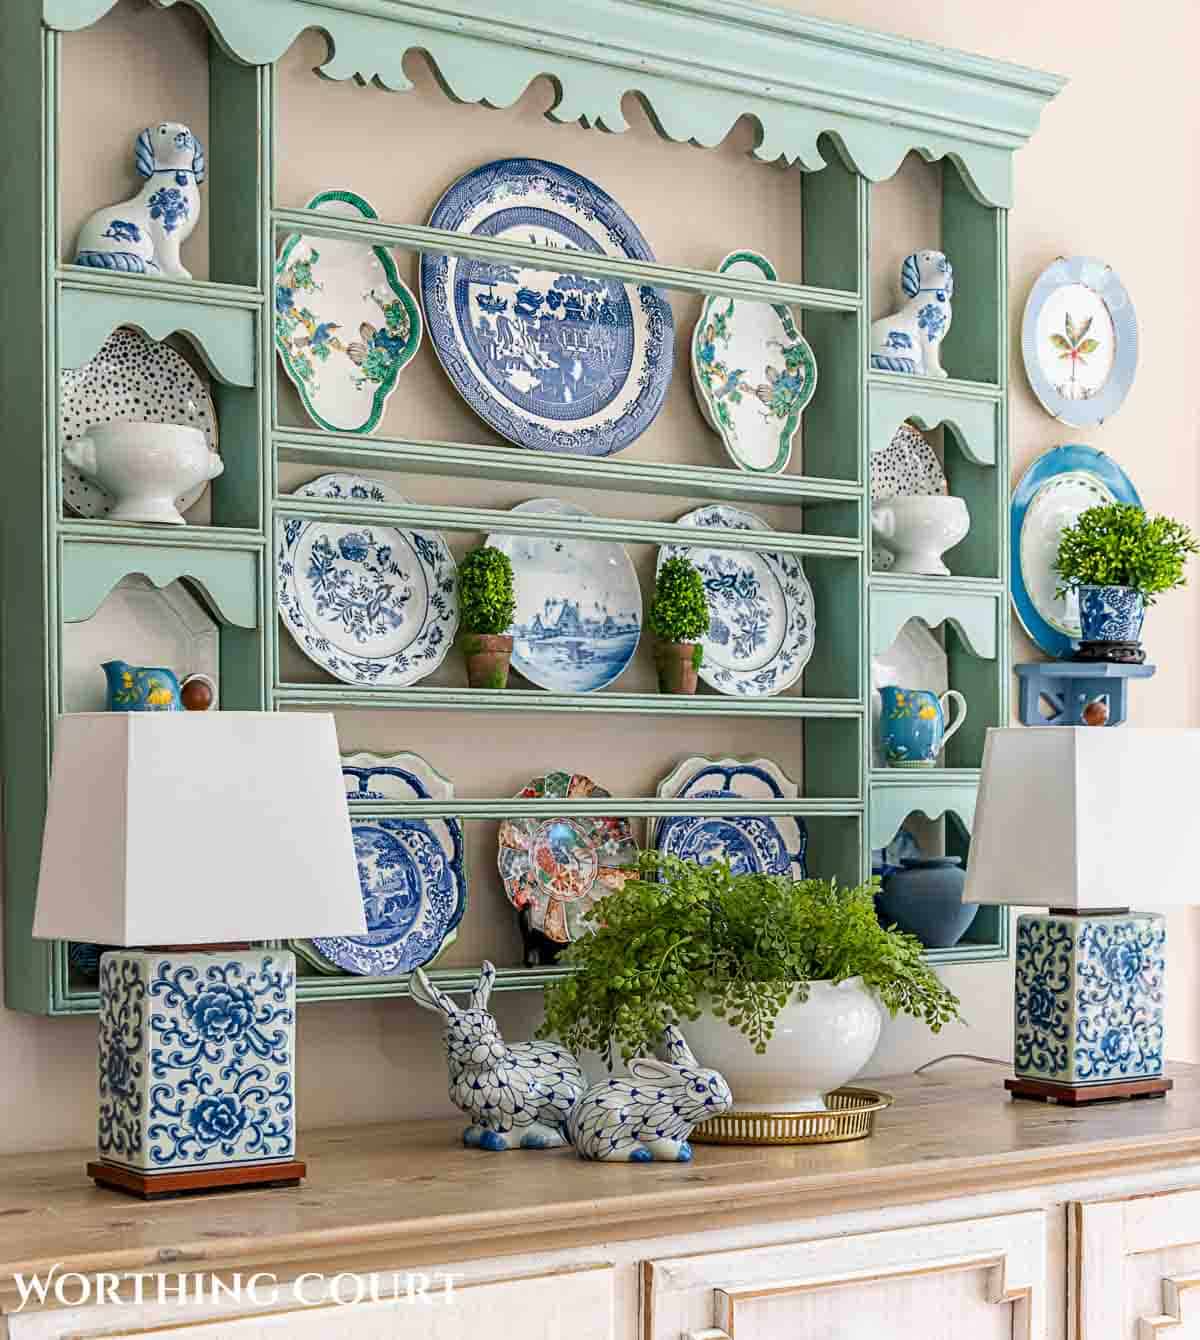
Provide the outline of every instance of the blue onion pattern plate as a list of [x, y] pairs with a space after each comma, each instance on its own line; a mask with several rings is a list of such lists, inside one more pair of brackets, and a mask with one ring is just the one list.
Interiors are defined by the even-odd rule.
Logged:
[[[719, 859], [728, 862], [735, 874], [791, 875], [798, 880], [806, 878], [807, 827], [799, 817], [751, 814], [744, 816], [670, 816], [659, 820], [654, 830], [654, 847], [662, 853], [705, 865]], [[658, 784], [657, 795], [668, 798], [772, 800], [796, 799], [800, 789], [774, 762], [766, 759], [688, 758]]]
[[1056, 566], [1059, 541], [1064, 529], [1074, 524], [1082, 513], [1092, 507], [1117, 502], [1142, 506], [1135, 487], [1119, 466], [1108, 455], [1085, 445], [1064, 445], [1044, 453], [1032, 463], [1014, 489], [1011, 505], [1011, 598], [1017, 617], [1029, 637], [1045, 654], [1057, 658], [1070, 657], [1077, 648], [1081, 633], [1077, 595], [1057, 596], [1058, 573]]
[[[453, 641], [459, 620], [455, 564], [441, 534], [359, 522], [341, 523], [284, 517], [276, 525], [276, 601], [282, 621], [297, 644], [311, 660], [345, 683], [401, 687], [424, 679], [442, 662]], [[368, 477], [338, 473], [325, 475], [297, 490], [294, 496], [399, 505], [408, 501], [388, 486]]]
[[546, 268], [425, 253], [420, 264], [420, 290], [428, 332], [444, 369], [463, 398], [488, 425], [514, 443], [536, 450], [603, 457], [624, 449], [648, 427], [663, 405], [673, 369], [673, 318], [668, 300], [657, 289], [592, 278], [560, 269], [573, 250], [653, 261], [649, 245], [621, 206], [595, 183], [567, 168], [540, 159], [514, 158], [489, 162], [464, 175], [448, 189], [432, 211], [430, 225], [476, 236], [538, 244], [548, 248]]
[[[528, 681], [550, 691], [591, 692], [617, 679], [635, 654], [641, 635], [642, 597], [637, 575], [624, 547], [614, 542], [549, 536], [496, 534], [488, 537], [487, 544], [509, 555], [513, 566], [517, 607], [514, 623], [508, 631], [514, 638], [512, 665]], [[589, 517], [588, 511], [556, 499], [533, 499], [512, 509], [520, 514]]]
[[[715, 540], [702, 546], [669, 545], [659, 549], [658, 568], [670, 557], [685, 557], [702, 572], [710, 614], [710, 629], [703, 642], [703, 661], [699, 673], [701, 679], [720, 692], [748, 697], [772, 696], [795, 684], [813, 652], [814, 606], [812, 591], [798, 557], [785, 553], [719, 549]], [[756, 515], [729, 505], [703, 506], [679, 518], [678, 524], [705, 529], [771, 529]]]
[[[296, 945], [310, 961], [357, 975], [392, 976], [428, 964], [453, 942], [468, 903], [462, 823], [458, 818], [364, 818], [354, 818], [352, 830], [368, 930], [367, 936], [321, 937]], [[384, 800], [451, 800], [454, 786], [419, 755], [407, 753], [385, 758], [363, 753], [342, 760], [348, 799], [355, 801]]]

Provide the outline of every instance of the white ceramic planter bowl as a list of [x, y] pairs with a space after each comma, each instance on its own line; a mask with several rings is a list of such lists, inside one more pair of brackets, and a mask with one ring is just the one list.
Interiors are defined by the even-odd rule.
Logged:
[[764, 1054], [756, 1054], [750, 1041], [725, 1021], [707, 1013], [685, 1026], [689, 1045], [702, 1065], [719, 1070], [729, 1083], [737, 1113], [782, 1113], [824, 1110], [824, 1094], [849, 1082], [866, 1066], [877, 1046], [882, 1024], [882, 1010], [874, 996], [857, 976], [837, 984], [826, 981], [812, 982], [807, 1002], [792, 1001], [781, 1011]]
[[185, 525], [174, 500], [200, 483], [216, 478], [224, 468], [220, 456], [209, 450], [203, 431], [189, 426], [137, 421], [119, 421], [90, 428], [86, 434], [64, 445], [64, 458], [84, 475], [96, 481], [116, 501], [108, 520]]
[[896, 496], [881, 501], [872, 507], [872, 527], [874, 535], [896, 557], [892, 572], [934, 575], [950, 575], [941, 555], [965, 538], [970, 528], [970, 516], [964, 500], [957, 496]]

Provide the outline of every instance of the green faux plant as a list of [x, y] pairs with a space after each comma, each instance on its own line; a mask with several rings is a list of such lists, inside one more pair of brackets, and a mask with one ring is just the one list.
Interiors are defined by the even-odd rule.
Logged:
[[710, 619], [702, 575], [684, 556], [666, 559], [658, 571], [654, 596], [647, 615], [647, 622], [658, 638], [667, 643], [694, 643], [708, 632]]
[[489, 546], [480, 546], [468, 552], [458, 566], [458, 584], [461, 626], [466, 633], [489, 635], [503, 634], [512, 624], [516, 609], [512, 566], [509, 557], [499, 550]]
[[1135, 504], [1114, 503], [1093, 507], [1082, 513], [1074, 524], [1062, 531], [1057, 556], [1058, 596], [1083, 585], [1130, 587], [1140, 592], [1149, 606], [1157, 594], [1186, 584], [1184, 569], [1188, 557], [1200, 551], [1200, 545], [1187, 526], [1166, 516], [1150, 516]]
[[539, 1035], [558, 1037], [571, 1050], [595, 1049], [611, 1064], [616, 1052], [624, 1059], [651, 1052], [667, 1022], [694, 1020], [705, 1010], [723, 1018], [764, 1053], [780, 1010], [792, 999], [806, 1000], [811, 982], [861, 977], [892, 1015], [902, 1012], [925, 1021], [933, 1032], [960, 1016], [959, 1001], [922, 959], [922, 944], [912, 935], [880, 925], [875, 909], [876, 880], [845, 889], [834, 881], [733, 873], [726, 862], [702, 866], [655, 852], [643, 852], [635, 875], [593, 908], [594, 932], [570, 944], [559, 960], [577, 971], [546, 989], [546, 1018]]

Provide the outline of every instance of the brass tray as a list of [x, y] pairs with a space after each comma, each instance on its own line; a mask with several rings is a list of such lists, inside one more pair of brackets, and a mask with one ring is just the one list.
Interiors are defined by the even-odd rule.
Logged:
[[863, 1139], [872, 1135], [876, 1114], [893, 1104], [893, 1095], [864, 1088], [844, 1087], [826, 1094], [827, 1112], [757, 1113], [739, 1113], [736, 1109], [697, 1126], [690, 1137], [693, 1143], [733, 1145], [803, 1145], [833, 1143]]

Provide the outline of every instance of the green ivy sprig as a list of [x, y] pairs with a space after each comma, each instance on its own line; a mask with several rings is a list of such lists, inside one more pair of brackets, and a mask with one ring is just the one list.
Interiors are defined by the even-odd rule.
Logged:
[[913, 936], [880, 925], [874, 908], [875, 880], [847, 889], [832, 881], [734, 873], [724, 861], [702, 866], [652, 851], [641, 854], [637, 875], [593, 908], [594, 931], [571, 944], [559, 960], [578, 970], [546, 990], [546, 1019], [538, 1035], [559, 1037], [570, 1050], [596, 1050], [611, 1064], [617, 1052], [624, 1060], [652, 1051], [666, 1023], [696, 1019], [706, 1009], [745, 1035], [759, 1053], [766, 1051], [779, 1012], [791, 999], [807, 1000], [811, 982], [861, 976], [891, 1014], [906, 1013], [924, 1021], [935, 1032], [960, 1016], [959, 1001], [923, 960], [921, 943]]
[[1058, 597], [1082, 585], [1130, 587], [1140, 592], [1149, 606], [1157, 594], [1186, 584], [1184, 569], [1188, 557], [1200, 551], [1200, 545], [1187, 526], [1166, 516], [1149, 516], [1136, 504], [1114, 503], [1093, 507], [1082, 513], [1074, 524], [1062, 532], [1057, 553]]

